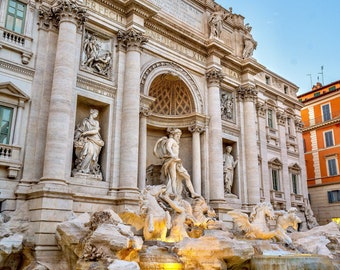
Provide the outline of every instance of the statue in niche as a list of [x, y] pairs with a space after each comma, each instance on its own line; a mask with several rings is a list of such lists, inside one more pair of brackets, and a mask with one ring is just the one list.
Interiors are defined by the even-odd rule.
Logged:
[[224, 179], [224, 183], [225, 193], [231, 193], [234, 177], [234, 170], [238, 162], [238, 160], [234, 160], [234, 158], [231, 154], [232, 150], [232, 148], [231, 146], [227, 146], [226, 149], [226, 153], [223, 154], [223, 161]]
[[154, 148], [154, 155], [159, 158], [163, 160], [161, 172], [164, 177], [165, 177], [167, 185], [167, 192], [177, 197], [178, 196], [181, 198], [184, 186], [183, 180], [186, 186], [190, 193], [191, 197], [195, 198], [200, 196], [194, 190], [191, 180], [190, 176], [187, 171], [182, 165], [182, 161], [179, 157], [179, 141], [182, 133], [180, 129], [168, 129], [169, 137], [164, 136], [157, 141]]
[[98, 163], [98, 160], [101, 149], [104, 145], [104, 141], [103, 141], [99, 132], [100, 128], [99, 123], [96, 119], [99, 113], [97, 109], [91, 109], [89, 117], [83, 119], [76, 127], [74, 137], [74, 145], [76, 158], [75, 163], [75, 167], [73, 170], [73, 175], [82, 174], [94, 176], [101, 179], [102, 177], [100, 166]]
[[252, 28], [249, 24], [245, 24], [246, 32], [243, 38], [244, 42], [243, 55], [242, 54], [243, 59], [251, 57], [253, 55], [253, 51], [256, 49], [257, 45], [257, 43], [253, 38], [250, 32], [251, 32]]
[[227, 94], [223, 93], [221, 95], [221, 118], [224, 120], [232, 120], [233, 118], [233, 98], [231, 94]]
[[223, 22], [228, 16], [231, 12], [231, 7], [230, 9], [230, 13], [224, 11], [221, 6], [217, 5], [215, 6], [215, 10], [210, 16], [208, 22], [210, 29], [210, 38], [217, 37], [215, 38], [220, 38], [222, 30]]
[[93, 34], [86, 32], [85, 37], [83, 48], [84, 56], [84, 60], [82, 66], [87, 69], [96, 73], [107, 76], [112, 65], [111, 63], [112, 55], [110, 51], [101, 49], [102, 45], [98, 40], [98, 38]]

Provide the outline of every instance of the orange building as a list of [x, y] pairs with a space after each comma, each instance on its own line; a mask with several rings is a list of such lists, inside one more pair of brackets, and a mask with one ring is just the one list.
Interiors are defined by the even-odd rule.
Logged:
[[311, 91], [298, 96], [299, 100], [304, 106], [301, 111], [302, 122], [304, 123], [303, 134], [307, 175], [307, 182], [312, 210], [320, 225], [325, 224], [332, 220], [338, 222], [340, 219], [340, 176], [339, 171], [340, 149], [340, 80], [336, 82], [323, 86], [318, 82]]

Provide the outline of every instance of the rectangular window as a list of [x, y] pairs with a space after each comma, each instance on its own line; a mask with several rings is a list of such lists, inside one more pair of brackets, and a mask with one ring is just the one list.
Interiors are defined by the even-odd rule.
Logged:
[[9, 144], [10, 140], [10, 136], [11, 126], [12, 122], [13, 108], [11, 108], [3, 106], [0, 105], [0, 143], [5, 144]]
[[330, 106], [329, 104], [324, 104], [326, 105], [322, 105], [322, 111], [323, 121], [327, 121], [331, 119]]
[[267, 114], [268, 120], [268, 124], [269, 128], [274, 128], [273, 117], [273, 111], [270, 109], [269, 108], [267, 112], [268, 116]]
[[292, 129], [291, 122], [291, 118], [288, 117], [287, 120], [287, 124], [288, 134], [291, 135], [292, 135]]
[[335, 190], [331, 191], [328, 191], [328, 202], [331, 203], [340, 202], [340, 190]]
[[298, 194], [298, 175], [297, 175], [293, 173], [292, 176], [292, 186], [293, 192], [294, 194]]
[[278, 191], [280, 190], [279, 181], [279, 171], [275, 169], [272, 169], [272, 178], [273, 190]]
[[334, 176], [338, 174], [337, 163], [337, 159], [333, 158], [329, 158], [331, 159], [327, 159], [328, 175], [329, 176]]
[[26, 11], [26, 4], [19, 2], [21, 1], [13, 0], [9, 0], [8, 5], [6, 20], [6, 24], [5, 27], [9, 30], [22, 34], [24, 29], [24, 23]]
[[267, 85], [270, 85], [270, 77], [269, 76], [265, 76], [265, 80]]
[[284, 85], [284, 93], [287, 94], [288, 92], [288, 86]]
[[329, 91], [333, 91], [336, 90], [336, 86], [335, 85], [331, 87], [330, 86]]
[[333, 133], [333, 131], [326, 131], [328, 132], [324, 132], [325, 146], [328, 147], [334, 146]]

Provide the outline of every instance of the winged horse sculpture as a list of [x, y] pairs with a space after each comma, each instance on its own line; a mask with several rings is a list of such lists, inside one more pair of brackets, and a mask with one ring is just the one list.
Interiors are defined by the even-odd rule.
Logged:
[[267, 219], [275, 219], [276, 217], [275, 213], [271, 204], [267, 202], [263, 202], [256, 205], [253, 209], [249, 217], [247, 214], [241, 212], [236, 210], [227, 212], [232, 217], [234, 222], [241, 230], [245, 232], [245, 237], [251, 239], [261, 239], [265, 240], [272, 239], [276, 239], [290, 245], [292, 244], [292, 240], [287, 234], [285, 230], [282, 226], [277, 226], [276, 230], [269, 230], [267, 223]]

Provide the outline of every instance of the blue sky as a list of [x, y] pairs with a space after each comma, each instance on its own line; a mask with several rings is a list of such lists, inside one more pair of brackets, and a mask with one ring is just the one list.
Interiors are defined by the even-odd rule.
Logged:
[[[297, 85], [300, 89], [298, 94], [311, 91], [311, 80], [313, 85], [318, 81], [325, 84], [340, 80], [340, 0], [286, 0], [282, 1], [276, 0], [217, 0], [216, 2], [226, 8], [233, 7], [233, 13], [240, 14], [245, 17], [245, 23], [249, 23], [252, 27], [252, 34], [258, 45], [253, 55], [258, 61], [272, 71]], [[322, 73], [321, 66], [323, 66], [323, 75], [318, 73]]]

